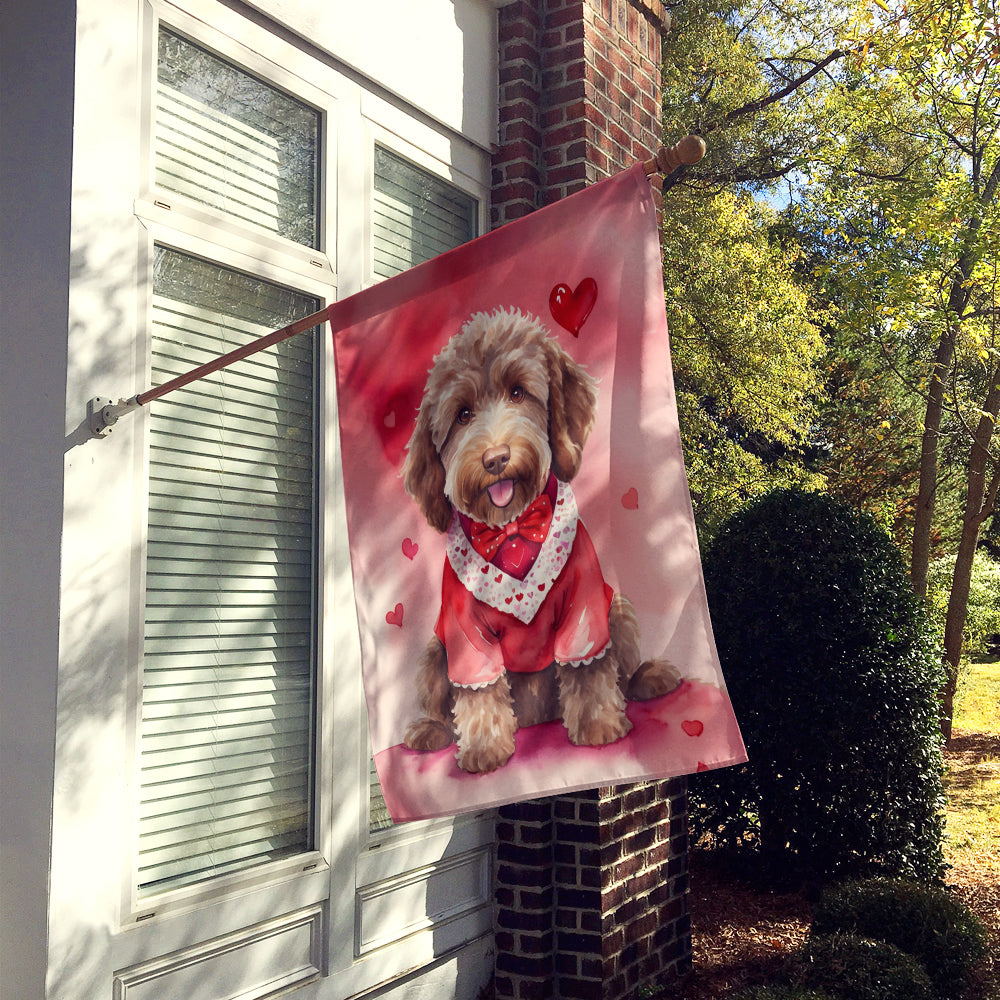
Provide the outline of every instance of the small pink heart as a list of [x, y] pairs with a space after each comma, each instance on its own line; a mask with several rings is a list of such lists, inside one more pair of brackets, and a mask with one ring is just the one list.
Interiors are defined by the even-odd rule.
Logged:
[[412, 561], [416, 555], [420, 546], [408, 537], [402, 541], [402, 554]]
[[686, 734], [691, 737], [697, 737], [701, 736], [704, 730], [704, 726], [702, 722], [697, 720], [687, 720], [682, 722], [681, 727]]
[[637, 510], [639, 505], [638, 493], [636, 487], [632, 487], [621, 497], [621, 502], [623, 507], [630, 510]]
[[550, 292], [549, 303], [550, 312], [557, 323], [576, 336], [588, 318], [597, 300], [597, 283], [593, 278], [587, 277], [580, 282], [575, 290], [571, 290], [568, 285], [561, 283], [554, 286]]
[[385, 619], [388, 624], [402, 627], [403, 621], [403, 607], [402, 603], [397, 603], [393, 611], [386, 613]]
[[396, 425], [396, 414], [394, 410], [387, 412], [383, 418], [383, 425], [388, 429], [394, 429]]

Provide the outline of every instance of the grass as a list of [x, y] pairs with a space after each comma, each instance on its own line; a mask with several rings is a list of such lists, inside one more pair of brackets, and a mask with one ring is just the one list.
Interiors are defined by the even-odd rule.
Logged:
[[1000, 703], [1000, 660], [975, 663], [961, 673], [956, 699], [955, 726], [964, 730], [1000, 736], [1000, 717], [997, 710]]
[[949, 769], [947, 779], [947, 857], [954, 867], [970, 861], [985, 863], [1000, 875], [1000, 712], [1000, 661], [974, 664], [963, 673], [957, 695], [953, 734], [948, 747]]
[[1000, 1000], [1000, 892], [1000, 711], [1000, 661], [975, 663], [961, 674], [956, 700], [953, 733], [945, 754], [948, 770], [946, 778], [947, 803], [945, 857], [951, 867], [946, 877], [947, 883], [980, 918], [990, 933], [993, 952], [984, 967], [978, 995], [985, 1000]]

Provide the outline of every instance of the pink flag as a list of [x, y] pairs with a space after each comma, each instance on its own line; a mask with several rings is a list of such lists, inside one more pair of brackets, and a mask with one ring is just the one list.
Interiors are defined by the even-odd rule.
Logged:
[[737, 763], [747, 759], [714, 646], [681, 450], [672, 381], [655, 210], [648, 182], [639, 165], [331, 307], [350, 550], [372, 744], [384, 796], [394, 821], [440, 816], [581, 788], [673, 776]]

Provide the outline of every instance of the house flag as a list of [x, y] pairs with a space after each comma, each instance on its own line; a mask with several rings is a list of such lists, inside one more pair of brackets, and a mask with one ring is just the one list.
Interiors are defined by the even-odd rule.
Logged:
[[647, 178], [639, 165], [331, 306], [348, 534], [372, 748], [386, 804], [395, 822], [458, 813], [527, 798], [728, 766], [747, 759], [713, 641], [680, 442], [669, 354], [655, 207]]

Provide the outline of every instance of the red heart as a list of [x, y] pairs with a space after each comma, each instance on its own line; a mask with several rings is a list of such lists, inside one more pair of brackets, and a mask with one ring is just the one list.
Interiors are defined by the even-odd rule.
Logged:
[[419, 547], [417, 543], [415, 543], [408, 537], [402, 541], [402, 552], [408, 559], [413, 560], [418, 551]]
[[413, 429], [415, 419], [421, 399], [421, 390], [419, 386], [405, 384], [389, 389], [387, 393], [372, 400], [372, 418], [386, 459], [395, 467], [400, 466], [406, 454], [406, 447]]
[[681, 725], [683, 730], [688, 736], [695, 737], [701, 736], [704, 730], [704, 726], [702, 722], [697, 720], [691, 720], [689, 721], [683, 721]]
[[630, 510], [637, 510], [639, 505], [638, 493], [635, 487], [631, 487], [621, 498], [621, 502], [623, 507]]
[[697, 765], [697, 772], [704, 772], [709, 770], [708, 766], [703, 762], [699, 761]]
[[597, 283], [593, 278], [587, 277], [580, 282], [574, 292], [566, 284], [560, 283], [554, 286], [550, 293], [549, 300], [550, 311], [556, 322], [576, 336], [588, 318], [597, 300]]
[[394, 610], [386, 613], [385, 619], [388, 624], [402, 627], [403, 619], [403, 607], [402, 603], [397, 603]]

